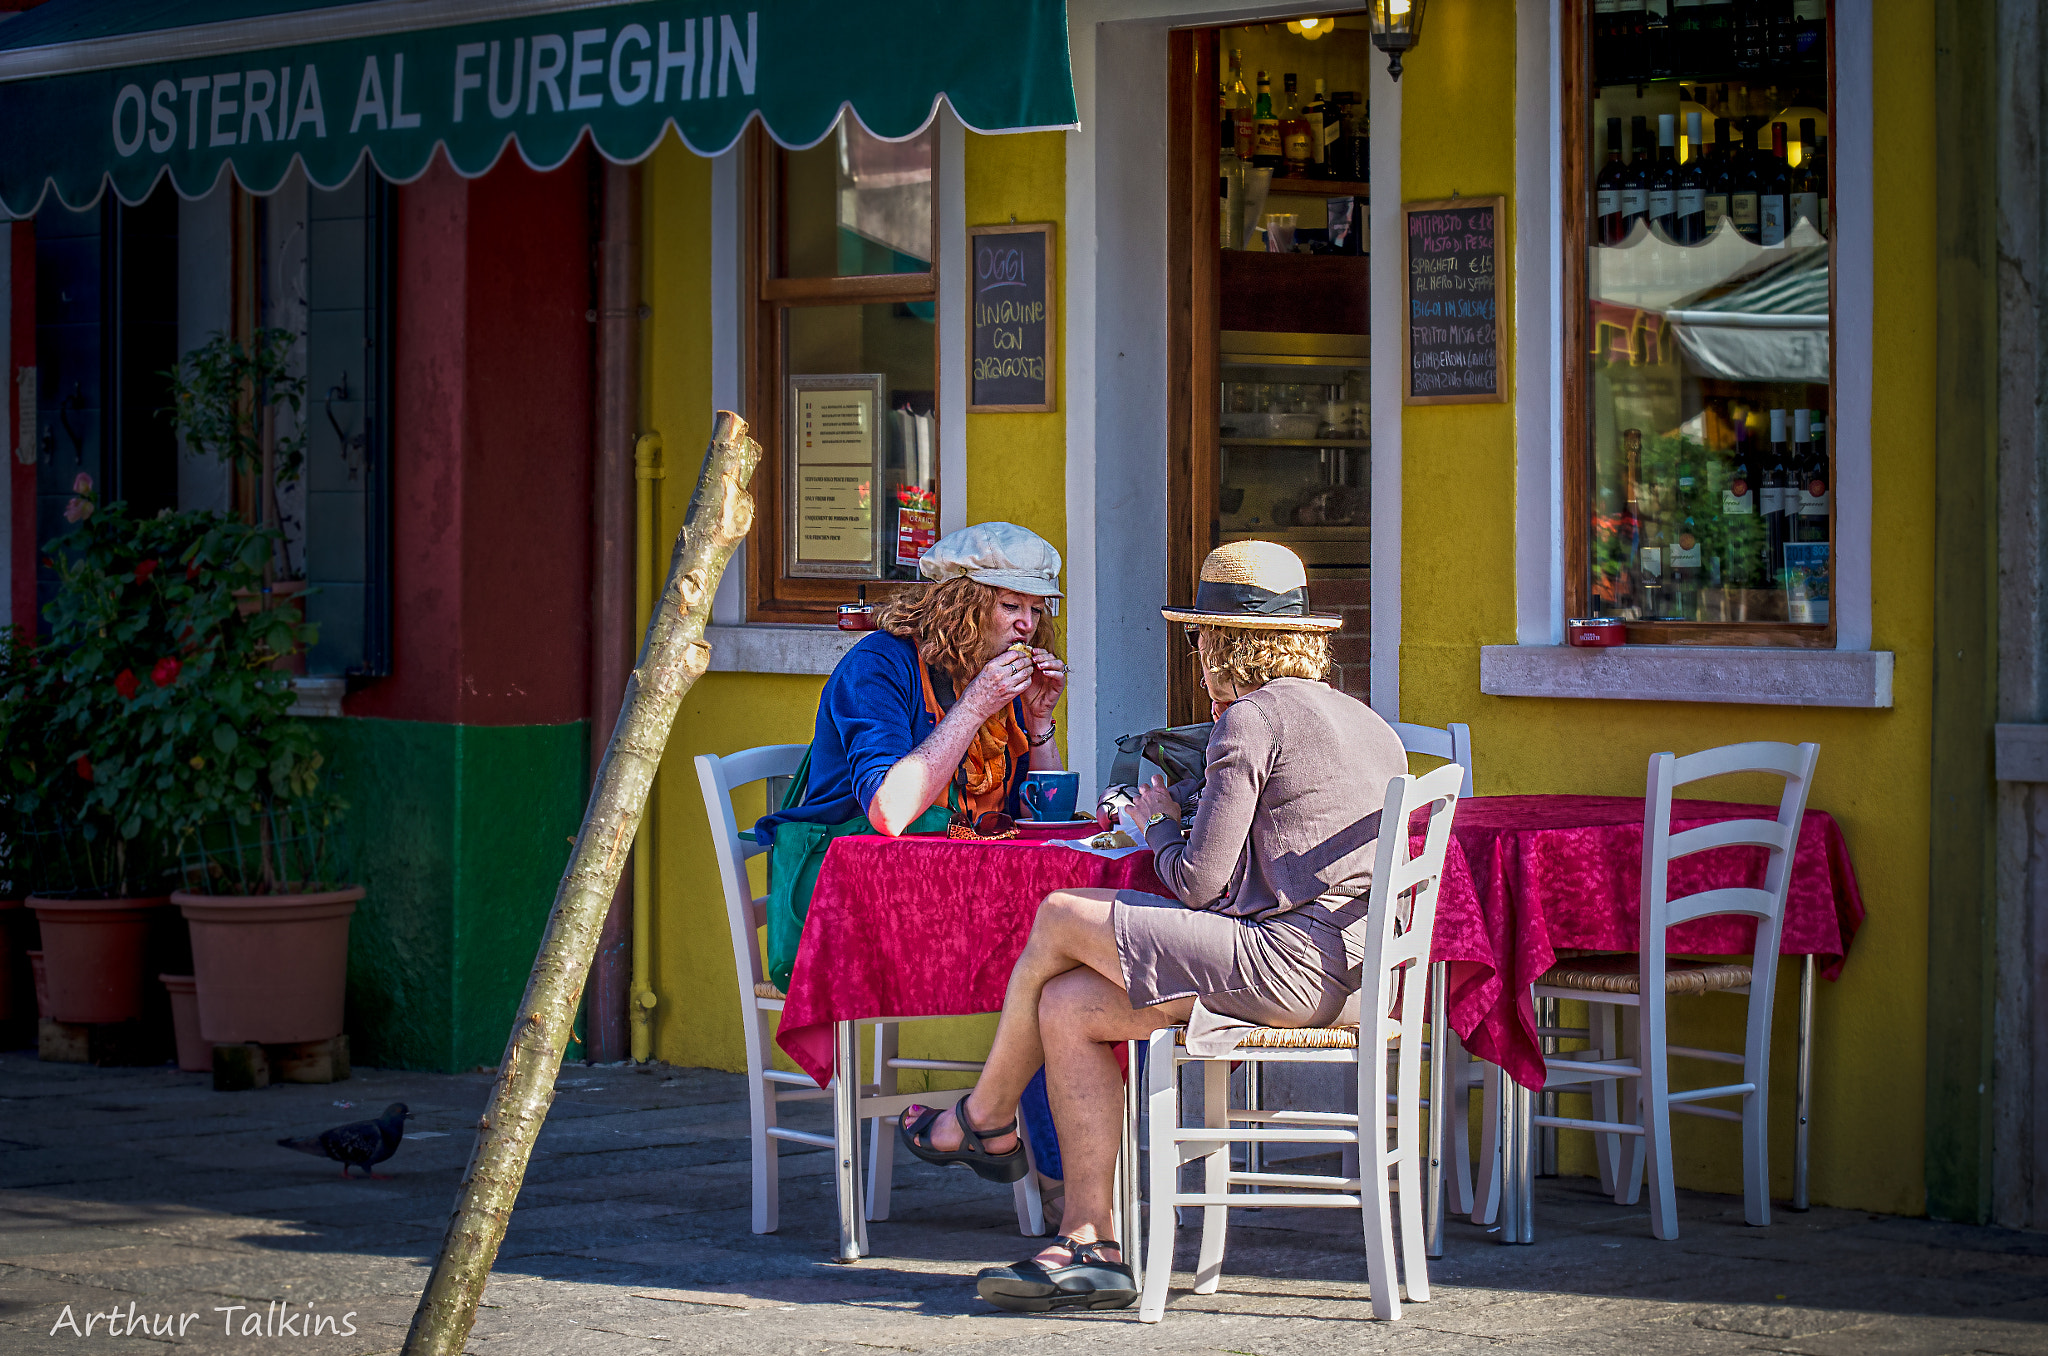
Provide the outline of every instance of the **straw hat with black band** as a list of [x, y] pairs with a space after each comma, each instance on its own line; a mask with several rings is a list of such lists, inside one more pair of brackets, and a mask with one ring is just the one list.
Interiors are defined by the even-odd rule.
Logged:
[[1336, 631], [1343, 625], [1341, 617], [1306, 612], [1306, 571], [1298, 555], [1278, 543], [1251, 540], [1229, 543], [1214, 550], [1204, 559], [1193, 607], [1162, 607], [1162, 616], [1170, 621], [1206, 626], [1325, 632]]

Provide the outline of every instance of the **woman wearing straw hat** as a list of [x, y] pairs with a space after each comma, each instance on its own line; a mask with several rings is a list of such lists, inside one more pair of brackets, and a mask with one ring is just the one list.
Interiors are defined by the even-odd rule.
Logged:
[[1325, 1026], [1339, 1019], [1357, 986], [1383, 789], [1407, 768], [1401, 740], [1370, 708], [1320, 681], [1331, 665], [1328, 638], [1341, 619], [1306, 612], [1306, 572], [1294, 553], [1274, 543], [1249, 541], [1224, 545], [1206, 558], [1193, 607], [1161, 609], [1193, 638], [1215, 715], [1199, 809], [1185, 838], [1178, 806], [1159, 778], [1140, 790], [1134, 808], [1173, 900], [1132, 891], [1074, 890], [1048, 896], [1010, 979], [994, 1046], [974, 1091], [951, 1112], [908, 1108], [898, 1132], [909, 1151], [934, 1164], [963, 1163], [990, 1180], [1015, 1180], [1022, 1157], [1013, 1132], [1018, 1096], [1042, 1062], [1047, 1071], [1067, 1183], [1063, 1233], [1033, 1259], [980, 1273], [979, 1294], [1005, 1309], [1116, 1308], [1135, 1301], [1136, 1285], [1109, 1231], [1123, 1101], [1114, 1045], [1186, 1022], [1190, 1047], [1212, 1056], [1226, 1053], [1245, 1028]]

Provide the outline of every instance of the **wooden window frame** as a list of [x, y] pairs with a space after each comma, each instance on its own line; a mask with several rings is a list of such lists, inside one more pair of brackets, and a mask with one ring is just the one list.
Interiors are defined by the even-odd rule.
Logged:
[[[1594, 207], [1589, 145], [1591, 88], [1590, 0], [1562, 0], [1559, 61], [1566, 125], [1561, 139], [1564, 331], [1562, 371], [1565, 616], [1590, 616], [1590, 501], [1592, 449], [1589, 442], [1586, 284], [1589, 229]], [[1680, 646], [1836, 649], [1837, 607], [1832, 604], [1825, 624], [1771, 623], [1630, 622], [1624, 627], [1628, 643]], [[1834, 595], [1839, 595], [1840, 538], [1836, 443], [1838, 389], [1837, 362], [1838, 230], [1829, 232], [1829, 323], [1828, 444], [1830, 499], [1829, 540]], [[1835, 0], [1829, 0], [1825, 20], [1826, 111], [1832, 140], [1837, 117], [1837, 88]], [[1843, 150], [1832, 143], [1826, 166], [1829, 201], [1835, 201], [1836, 167]]]
[[[756, 515], [748, 540], [746, 619], [752, 622], [809, 624], [836, 623], [839, 604], [853, 601], [855, 589], [865, 582], [871, 604], [926, 586], [919, 582], [795, 577], [782, 574], [787, 509], [782, 465], [784, 361], [787, 311], [796, 307], [938, 301], [939, 160], [937, 136], [932, 138], [932, 269], [924, 273], [804, 278], [781, 276], [779, 218], [786, 152], [757, 126], [748, 129], [744, 163], [748, 184], [745, 194], [745, 297], [742, 342], [745, 358], [743, 398], [752, 432], [764, 451], [755, 479]], [[934, 331], [934, 414], [944, 418], [943, 363]], [[964, 487], [940, 484], [940, 494], [964, 492]]]

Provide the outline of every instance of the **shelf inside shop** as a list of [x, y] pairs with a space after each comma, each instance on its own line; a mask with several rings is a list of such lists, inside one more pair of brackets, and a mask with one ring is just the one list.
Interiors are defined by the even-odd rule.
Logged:
[[1363, 200], [1369, 200], [1370, 187], [1368, 183], [1347, 181], [1275, 176], [1270, 183], [1269, 195], [1307, 196], [1316, 197], [1352, 196]]
[[1224, 250], [1220, 252], [1220, 326], [1221, 330], [1362, 335], [1370, 332], [1370, 255], [1326, 255]]
[[1326, 448], [1370, 450], [1370, 439], [1326, 438], [1292, 439], [1229, 436], [1219, 437], [1219, 445], [1228, 447]]
[[1825, 80], [1825, 71], [1817, 65], [1807, 65], [1745, 70], [1695, 71], [1649, 77], [1610, 77], [1597, 73], [1594, 82], [1596, 89], [1631, 87], [1645, 88], [1676, 83], [1707, 85], [1728, 85], [1796, 87], [1802, 85], [1821, 86]]

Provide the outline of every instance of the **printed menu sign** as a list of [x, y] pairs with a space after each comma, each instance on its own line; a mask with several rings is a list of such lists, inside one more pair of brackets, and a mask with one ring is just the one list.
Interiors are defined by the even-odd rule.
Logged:
[[878, 479], [879, 423], [885, 377], [879, 374], [791, 377], [788, 415], [789, 574], [803, 576], [876, 575], [877, 538], [873, 491]]
[[1052, 411], [1055, 332], [1053, 223], [969, 228], [967, 233], [970, 259], [969, 326], [969, 411]]
[[1502, 287], [1504, 197], [1406, 203], [1402, 205], [1406, 310], [1403, 338], [1405, 404], [1504, 402], [1507, 398], [1503, 338], [1498, 313]]

